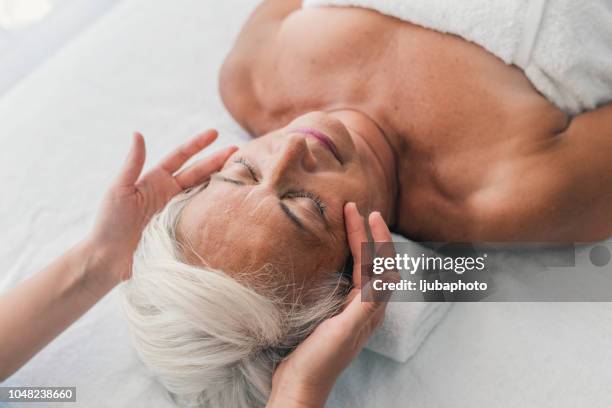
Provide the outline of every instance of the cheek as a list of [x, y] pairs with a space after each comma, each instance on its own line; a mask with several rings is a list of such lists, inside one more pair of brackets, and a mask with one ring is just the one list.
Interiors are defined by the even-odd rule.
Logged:
[[358, 199], [362, 200], [366, 199], [371, 195], [372, 191], [370, 184], [370, 179], [368, 175], [361, 171], [352, 178], [352, 183], [351, 185], [353, 189], [355, 195]]
[[277, 258], [277, 265], [283, 265], [287, 269], [283, 273], [295, 273], [298, 279], [303, 278], [308, 279], [325, 274], [338, 271], [342, 267], [345, 257], [345, 250], [346, 244], [343, 239], [331, 238], [315, 246], [303, 245], [298, 241], [291, 243], [282, 245], [282, 250], [278, 253], [283, 255]]
[[359, 173], [351, 175], [344, 181], [337, 191], [342, 191], [342, 194], [345, 198], [345, 202], [352, 201], [358, 204], [365, 204], [369, 201], [370, 191], [366, 177], [360, 171]]

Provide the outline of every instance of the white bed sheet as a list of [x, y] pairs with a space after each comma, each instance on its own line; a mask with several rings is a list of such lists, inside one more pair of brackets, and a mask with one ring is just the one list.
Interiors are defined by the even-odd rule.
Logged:
[[[203, 128], [217, 127], [222, 135], [216, 146], [247, 140], [245, 133], [233, 122], [221, 104], [217, 90], [217, 70], [243, 21], [257, 1], [178, 0], [174, 1], [125, 0], [0, 100], [0, 232], [0, 288], [7, 288], [44, 265], [84, 235], [91, 224], [101, 194], [125, 155], [133, 129], [143, 131], [148, 143], [149, 163], [155, 162], [166, 150]], [[340, 379], [330, 399], [329, 407], [612, 407], [612, 392], [608, 386], [612, 380], [611, 304], [485, 303], [455, 305], [410, 361], [401, 364], [367, 351], [362, 353]], [[132, 353], [114, 291], [3, 385], [54, 385], [77, 386], [77, 402], [66, 407], [172, 407], [160, 387]]]

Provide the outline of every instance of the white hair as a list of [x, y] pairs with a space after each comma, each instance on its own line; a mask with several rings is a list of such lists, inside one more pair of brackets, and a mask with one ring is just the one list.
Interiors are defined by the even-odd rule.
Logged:
[[142, 360], [156, 375], [178, 404], [191, 407], [250, 407], [264, 406], [270, 394], [272, 374], [277, 364], [323, 321], [337, 313], [343, 304], [349, 283], [339, 274], [335, 274], [317, 283], [308, 291], [287, 301], [287, 291], [274, 286], [267, 291], [237, 280], [220, 271], [189, 264], [183, 260], [182, 245], [177, 241], [176, 230], [181, 212], [188, 201], [199, 189], [193, 189], [174, 198], [163, 211], [154, 216], [146, 228], [134, 257], [132, 278], [124, 285], [124, 298], [123, 307], [135, 347]]

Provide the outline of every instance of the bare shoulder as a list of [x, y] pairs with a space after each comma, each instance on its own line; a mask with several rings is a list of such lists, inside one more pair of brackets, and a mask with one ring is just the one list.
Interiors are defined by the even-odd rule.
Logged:
[[219, 90], [223, 101], [229, 111], [240, 124], [252, 134], [256, 135], [261, 133], [257, 123], [250, 123], [249, 118], [257, 116], [259, 102], [256, 78], [260, 77], [255, 74], [261, 72], [265, 62], [273, 59], [274, 48], [272, 43], [285, 18], [294, 11], [301, 7], [301, 0], [265, 0], [256, 8], [247, 21], [238, 36], [230, 52], [225, 59], [220, 72], [219, 83]]
[[486, 239], [495, 239], [501, 236], [515, 240], [582, 242], [604, 239], [612, 235], [612, 148], [612, 104], [574, 118], [567, 128], [561, 132], [547, 135], [513, 157], [495, 167], [491, 174], [489, 185], [474, 197], [473, 204], [478, 207], [480, 215], [479, 234]]

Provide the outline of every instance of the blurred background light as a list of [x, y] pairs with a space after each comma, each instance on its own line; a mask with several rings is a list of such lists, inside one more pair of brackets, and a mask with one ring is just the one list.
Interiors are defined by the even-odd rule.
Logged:
[[0, 97], [15, 85], [23, 78], [49, 59], [60, 49], [75, 38], [105, 14], [110, 8], [121, 0], [0, 0]]
[[50, 13], [54, 6], [54, 0], [0, 0], [0, 26], [6, 30], [13, 30], [27, 27], [41, 20]]

